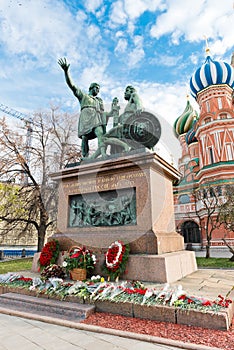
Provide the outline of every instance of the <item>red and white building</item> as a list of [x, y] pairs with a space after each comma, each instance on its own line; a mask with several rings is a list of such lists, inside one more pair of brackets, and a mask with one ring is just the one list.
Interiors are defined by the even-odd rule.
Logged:
[[[199, 115], [193, 108], [188, 100], [184, 112], [175, 120], [174, 128], [181, 145], [182, 150], [182, 154], [179, 160], [179, 169], [182, 175], [180, 182], [174, 186], [175, 215], [177, 230], [184, 236], [185, 242], [200, 246], [206, 245], [206, 231], [205, 233], [208, 212], [204, 207], [202, 200], [200, 202], [194, 199], [193, 193], [197, 190], [210, 200], [215, 196], [221, 203], [230, 186], [234, 186], [234, 70], [234, 53], [230, 64], [224, 62], [214, 61], [210, 56], [208, 48], [205, 62], [193, 75], [190, 81], [191, 94], [196, 100], [200, 109]], [[223, 245], [222, 239], [225, 234], [228, 241], [234, 245], [234, 232], [227, 232], [223, 227], [213, 230], [211, 245]]]

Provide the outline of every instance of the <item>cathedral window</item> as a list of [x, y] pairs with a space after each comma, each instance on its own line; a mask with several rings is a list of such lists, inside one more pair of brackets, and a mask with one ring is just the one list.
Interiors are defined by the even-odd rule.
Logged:
[[206, 101], [206, 108], [207, 112], [210, 112], [210, 105], [209, 101]]
[[209, 159], [210, 164], [213, 164], [214, 162], [214, 157], [213, 150], [210, 146], [208, 149]]
[[227, 113], [221, 113], [220, 115], [220, 119], [227, 119]]
[[211, 117], [206, 117], [204, 120], [205, 125], [206, 124], [212, 121]]
[[227, 156], [227, 160], [233, 160], [233, 153], [232, 146], [229, 142], [227, 145], [226, 143], [226, 150]]
[[222, 101], [221, 97], [218, 97], [218, 108], [221, 109], [222, 109]]

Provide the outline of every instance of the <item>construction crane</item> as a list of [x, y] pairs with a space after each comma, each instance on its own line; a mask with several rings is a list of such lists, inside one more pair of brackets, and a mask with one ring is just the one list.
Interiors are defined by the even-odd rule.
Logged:
[[[29, 119], [28, 116], [25, 114], [8, 107], [8, 106], [5, 105], [0, 103], [0, 110], [7, 114], [12, 116], [25, 122], [25, 125], [27, 129], [26, 137], [25, 154], [25, 159], [28, 165], [30, 162], [30, 150], [32, 139], [32, 131], [33, 133], [32, 125], [35, 124], [30, 117]], [[28, 184], [28, 178], [29, 177], [25, 176], [24, 181], [25, 184]]]

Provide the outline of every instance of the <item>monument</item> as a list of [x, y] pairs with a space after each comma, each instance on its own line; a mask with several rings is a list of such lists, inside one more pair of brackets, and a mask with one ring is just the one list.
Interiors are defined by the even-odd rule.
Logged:
[[[74, 85], [69, 74], [69, 65], [65, 59], [60, 59], [59, 64], [64, 71], [66, 81], [81, 105], [81, 110], [78, 127], [78, 135], [82, 140], [82, 161], [78, 164], [74, 164], [50, 176], [59, 183], [59, 191], [57, 232], [53, 237], [58, 239], [63, 250], [67, 250], [73, 245], [84, 245], [93, 249], [99, 257], [99, 268], [104, 259], [104, 253], [112, 242], [119, 240], [130, 244], [130, 254], [126, 274], [122, 277], [126, 279], [159, 282], [173, 282], [195, 271], [197, 267], [194, 252], [184, 250], [183, 237], [175, 231], [172, 183], [181, 176], [178, 171], [155, 153], [152, 149], [159, 140], [161, 133], [161, 128], [158, 118], [153, 114], [144, 110], [137, 92], [131, 85], [127, 86], [124, 96], [127, 104], [123, 113], [119, 114], [118, 98], [114, 97], [110, 113], [104, 111], [103, 100], [97, 96], [100, 86], [96, 83], [90, 84], [89, 93], [85, 94], [81, 89]], [[98, 140], [97, 150], [90, 156], [88, 142], [96, 136]], [[113, 127], [107, 131], [107, 123], [113, 117]]]

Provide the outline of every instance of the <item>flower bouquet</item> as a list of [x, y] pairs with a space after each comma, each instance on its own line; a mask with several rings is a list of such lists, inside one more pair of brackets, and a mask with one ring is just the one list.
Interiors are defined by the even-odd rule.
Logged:
[[130, 249], [128, 244], [124, 245], [125, 244], [121, 241], [115, 241], [109, 246], [108, 250], [105, 255], [105, 260], [102, 268], [108, 275], [108, 280], [114, 280], [118, 281], [120, 275], [124, 273], [126, 268], [127, 260], [128, 262], [129, 253]]
[[64, 279], [65, 275], [65, 272], [63, 267], [55, 264], [50, 264], [52, 265], [47, 266], [41, 273], [42, 278], [46, 280], [48, 280], [50, 278], [59, 278]]
[[58, 258], [60, 249], [59, 244], [60, 243], [56, 240], [52, 240], [47, 243], [46, 243], [42, 249], [39, 259], [38, 264], [39, 262], [39, 270], [44, 268], [52, 264], [55, 264]]
[[88, 249], [87, 250], [85, 246], [81, 247], [77, 247], [75, 246], [70, 248], [69, 252], [69, 256], [64, 259], [63, 265], [70, 274], [71, 278], [74, 280], [85, 280], [86, 278], [87, 272], [89, 273], [94, 269], [96, 262], [96, 257], [92, 252], [92, 251]]

